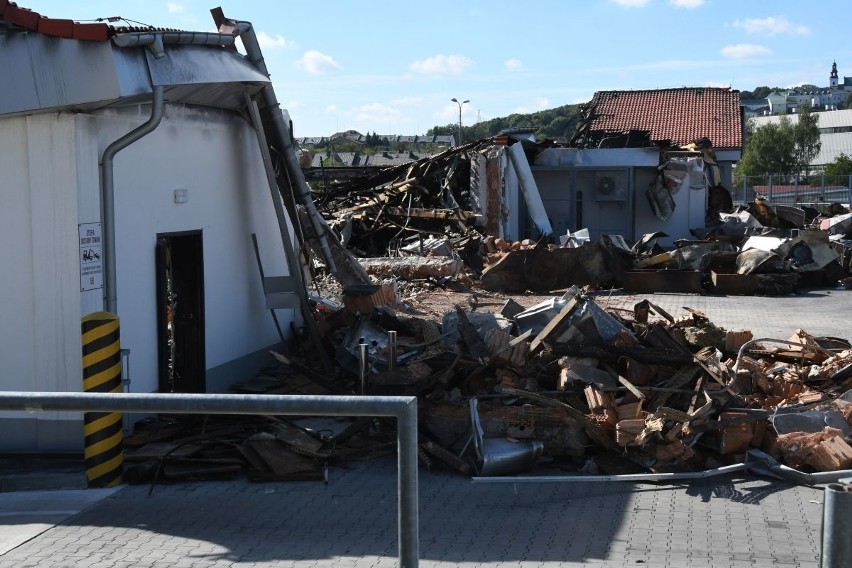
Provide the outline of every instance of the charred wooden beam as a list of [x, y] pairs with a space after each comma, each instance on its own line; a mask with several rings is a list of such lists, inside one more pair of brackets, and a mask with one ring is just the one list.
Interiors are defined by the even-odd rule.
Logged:
[[553, 346], [553, 354], [580, 357], [592, 357], [605, 360], [616, 360], [622, 357], [628, 357], [641, 363], [674, 366], [686, 365], [693, 363], [693, 356], [688, 352], [680, 350], [673, 350], [664, 348], [642, 347], [635, 348], [627, 347], [563, 344], [562, 344]]

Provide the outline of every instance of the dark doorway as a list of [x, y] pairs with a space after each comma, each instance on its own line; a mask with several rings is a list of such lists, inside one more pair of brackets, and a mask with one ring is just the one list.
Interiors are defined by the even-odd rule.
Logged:
[[159, 392], [206, 393], [206, 377], [202, 233], [198, 231], [157, 235], [156, 251], [158, 344], [159, 360]]

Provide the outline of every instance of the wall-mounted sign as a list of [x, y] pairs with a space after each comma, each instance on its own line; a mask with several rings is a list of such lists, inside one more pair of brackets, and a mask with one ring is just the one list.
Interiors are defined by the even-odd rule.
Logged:
[[103, 288], [102, 240], [100, 223], [86, 223], [78, 225], [79, 231], [80, 263], [81, 291], [93, 290]]

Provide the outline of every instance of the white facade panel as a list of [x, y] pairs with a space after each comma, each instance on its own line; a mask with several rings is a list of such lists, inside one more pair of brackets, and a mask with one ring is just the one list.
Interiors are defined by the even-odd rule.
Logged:
[[[4, 246], [0, 248], [0, 359], [2, 366], [0, 390], [79, 391], [82, 385], [76, 186], [73, 118], [69, 115], [46, 114], [0, 120], [0, 169], [3, 173], [2, 192], [3, 205], [0, 209], [0, 226], [5, 233]], [[42, 413], [32, 420], [39, 422], [60, 420], [62, 415], [55, 413]], [[20, 417], [19, 413], [0, 413], [0, 418]]]

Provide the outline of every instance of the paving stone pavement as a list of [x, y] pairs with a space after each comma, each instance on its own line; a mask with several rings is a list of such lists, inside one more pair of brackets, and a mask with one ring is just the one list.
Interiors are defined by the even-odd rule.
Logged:
[[682, 307], [690, 307], [705, 313], [714, 324], [729, 330], [751, 329], [755, 337], [786, 339], [799, 327], [816, 336], [838, 337], [852, 340], [852, 329], [848, 316], [852, 307], [852, 290], [826, 288], [803, 291], [799, 294], [775, 297], [765, 296], [736, 296], [685, 294], [632, 294], [617, 290], [613, 292], [598, 292], [594, 296], [596, 303], [606, 308], [624, 309], [632, 311], [634, 304], [641, 300], [648, 299], [676, 317], [687, 315]]
[[[728, 476], [684, 483], [475, 483], [458, 473], [421, 471], [419, 479], [420, 566], [432, 568], [472, 568], [482, 566], [506, 568], [611, 567], [641, 566], [671, 568], [711, 567], [752, 568], [786, 567], [815, 568], [819, 566], [823, 490], [750, 476]], [[149, 497], [147, 486], [128, 486], [33, 534], [31, 538], [0, 554], [0, 568], [224, 567], [349, 568], [397, 566], [397, 509], [395, 460], [389, 458], [360, 462], [350, 469], [332, 469], [328, 482], [253, 483], [243, 480], [189, 483], [155, 487]], [[730, 329], [752, 329], [757, 337], [787, 338], [799, 326], [816, 335], [849, 337], [846, 315], [852, 306], [852, 291], [821, 290], [779, 298], [707, 296], [672, 294], [646, 296], [608, 294], [607, 305], [628, 309], [645, 296], [677, 316], [682, 305], [704, 311], [715, 324]], [[29, 517], [0, 513], [0, 537]], [[20, 493], [0, 494], [0, 512], [10, 495], [21, 501]]]
[[[424, 567], [497, 567], [528, 568], [584, 566], [717, 567], [818, 567], [823, 492], [819, 488], [797, 487], [779, 481], [750, 477], [726, 477], [672, 484], [582, 483], [476, 483], [455, 473], [420, 471], [420, 565]], [[210, 567], [377, 568], [397, 566], [396, 464], [392, 457], [358, 463], [352, 470], [333, 469], [328, 482], [252, 483], [242, 480], [156, 486], [149, 497], [147, 486], [128, 486], [1, 556], [0, 568]]]

